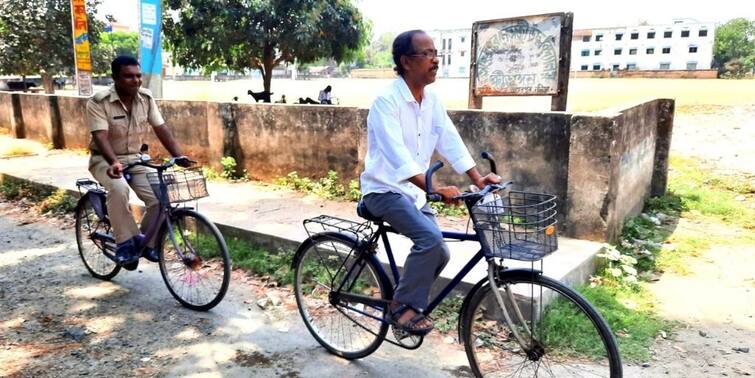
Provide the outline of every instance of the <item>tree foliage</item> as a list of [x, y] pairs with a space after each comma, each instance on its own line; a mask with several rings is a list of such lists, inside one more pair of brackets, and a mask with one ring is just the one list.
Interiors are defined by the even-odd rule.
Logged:
[[138, 56], [139, 42], [138, 32], [112, 32], [110, 33], [101, 33], [99, 44], [92, 46], [92, 55], [93, 73], [104, 75], [108, 74], [110, 69], [110, 64], [116, 56], [125, 55], [131, 56], [136, 58]]
[[[14, 0], [10, 1], [0, 1], [0, 60], [0, 73], [25, 76], [37, 74], [41, 75], [48, 93], [53, 92], [52, 76], [58, 74], [72, 74], [75, 69], [71, 17], [71, 7], [70, 0]], [[95, 19], [96, 10], [101, 0], [87, 0], [89, 37], [90, 45], [97, 45], [100, 33], [104, 27], [104, 22]]]
[[748, 20], [744, 18], [737, 18], [729, 21], [716, 29], [714, 45], [714, 64], [723, 73], [734, 76], [739, 76], [745, 73], [752, 72], [755, 67], [755, 20]]
[[259, 69], [263, 75], [264, 90], [269, 91], [273, 68], [280, 63], [296, 61], [303, 63], [313, 62], [319, 58], [332, 58], [339, 62], [352, 60], [366, 41], [365, 23], [358, 9], [348, 0], [321, 1], [317, 0], [168, 0], [168, 8], [178, 12], [176, 17], [164, 17], [164, 30], [167, 48], [172, 51], [175, 62], [186, 67], [209, 71], [223, 69], [242, 71], [249, 69]]

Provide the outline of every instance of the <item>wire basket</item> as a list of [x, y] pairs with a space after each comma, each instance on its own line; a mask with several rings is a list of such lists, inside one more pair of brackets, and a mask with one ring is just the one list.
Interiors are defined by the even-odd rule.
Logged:
[[[209, 196], [206, 184], [206, 180], [200, 168], [190, 168], [188, 169], [172, 170], [167, 170], [162, 173], [163, 182], [167, 199], [171, 203], [177, 203], [191, 201]], [[163, 198], [162, 192], [157, 172], [149, 172], [147, 175], [148, 180], [154, 192], [159, 198]]]
[[488, 194], [472, 206], [470, 214], [475, 228], [480, 236], [483, 248], [495, 257], [526, 261], [535, 261], [540, 260], [557, 249], [556, 214], [556, 196], [547, 194], [515, 191], [509, 191], [507, 195], [501, 195], [497, 193]]

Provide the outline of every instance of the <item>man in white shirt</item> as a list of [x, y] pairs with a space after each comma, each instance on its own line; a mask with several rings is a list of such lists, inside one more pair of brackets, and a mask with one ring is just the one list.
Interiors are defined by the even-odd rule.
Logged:
[[[490, 183], [499, 183], [501, 178], [493, 174], [482, 177], [476, 168], [475, 163], [437, 96], [425, 86], [435, 81], [439, 62], [433, 40], [421, 29], [401, 33], [393, 42], [392, 55], [399, 77], [375, 100], [368, 114], [368, 149], [361, 181], [364, 205], [373, 216], [381, 218], [402, 234], [410, 238], [414, 244], [404, 266], [404, 271], [389, 310], [389, 320], [394, 326], [413, 334], [423, 335], [433, 330], [432, 322], [421, 314], [427, 306], [430, 287], [450, 258], [434, 215], [426, 200], [424, 172], [428, 169], [433, 152], [437, 150], [451, 165], [457, 173], [466, 173], [475, 185], [481, 188]], [[434, 186], [435, 192], [441, 195], [446, 203], [451, 203], [460, 192], [456, 186]]]

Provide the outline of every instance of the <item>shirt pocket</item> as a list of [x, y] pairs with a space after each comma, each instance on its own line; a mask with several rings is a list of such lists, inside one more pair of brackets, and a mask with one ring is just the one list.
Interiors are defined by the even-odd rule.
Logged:
[[123, 141], [127, 138], [128, 134], [128, 118], [124, 116], [115, 116], [119, 118], [112, 118], [109, 124], [108, 134], [111, 140], [115, 142]]

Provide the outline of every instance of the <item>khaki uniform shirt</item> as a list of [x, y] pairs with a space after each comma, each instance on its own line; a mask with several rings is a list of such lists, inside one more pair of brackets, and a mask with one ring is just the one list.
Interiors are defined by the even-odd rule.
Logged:
[[[115, 154], [119, 156], [135, 154], [139, 154], [141, 146], [144, 142], [150, 129], [148, 125], [155, 127], [162, 126], [165, 122], [150, 91], [141, 87], [132, 105], [131, 114], [128, 113], [126, 106], [122, 103], [113, 85], [109, 89], [96, 93], [87, 103], [87, 120], [90, 131], [107, 130], [109, 141]], [[90, 149], [93, 155], [100, 154], [93, 139], [90, 143]]]

